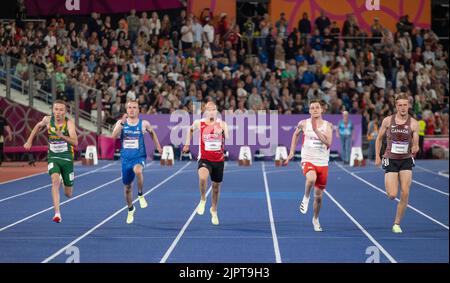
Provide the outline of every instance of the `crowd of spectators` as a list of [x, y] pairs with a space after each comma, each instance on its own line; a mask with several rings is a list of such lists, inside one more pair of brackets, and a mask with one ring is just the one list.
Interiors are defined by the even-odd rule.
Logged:
[[29, 64], [33, 64], [38, 88], [48, 90], [52, 87], [50, 77], [54, 73], [58, 96], [73, 104], [75, 84], [81, 84], [80, 108], [89, 113], [97, 110], [96, 92], [101, 91], [103, 120], [108, 123], [114, 123], [124, 110], [125, 101], [138, 98], [141, 113], [170, 113], [178, 109], [192, 111], [194, 102], [216, 101], [219, 110], [240, 113], [262, 110], [277, 110], [283, 114], [295, 114], [308, 113], [308, 100], [318, 98], [324, 101], [326, 113], [338, 114], [347, 111], [351, 114], [360, 113], [363, 117], [363, 132], [370, 140], [382, 118], [393, 113], [395, 93], [407, 93], [411, 103], [411, 114], [425, 121], [427, 134], [448, 134], [448, 106], [449, 86], [448, 53], [433, 30], [416, 28], [405, 15], [399, 20], [396, 30], [388, 30], [376, 17], [369, 30], [362, 30], [355, 16], [349, 14], [342, 27], [330, 19], [323, 11], [317, 19], [310, 19], [306, 12], [292, 31], [288, 31], [288, 22], [283, 12], [273, 26], [266, 12], [236, 24], [224, 13], [214, 15], [207, 9], [198, 17], [188, 14], [183, 8], [175, 18], [154, 11], [137, 13], [133, 10], [118, 21], [112, 21], [111, 16], [95, 13], [85, 22], [66, 21], [63, 16], [43, 22], [5, 22], [0, 25], [0, 63], [4, 64], [5, 55], [13, 58], [14, 74], [24, 80], [28, 79]]

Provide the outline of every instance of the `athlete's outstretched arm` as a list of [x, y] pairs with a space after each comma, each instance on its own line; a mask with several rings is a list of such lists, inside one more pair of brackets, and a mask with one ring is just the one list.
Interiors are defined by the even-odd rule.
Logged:
[[386, 131], [389, 126], [389, 117], [385, 118], [384, 118], [380, 129], [375, 143], [375, 164], [377, 167], [381, 165], [380, 150], [381, 152], [381, 145], [384, 134], [385, 136]]
[[64, 140], [74, 146], [78, 146], [78, 139], [77, 137], [75, 124], [70, 120], [69, 119], [67, 123], [69, 133], [69, 137], [62, 135], [63, 134], [59, 131], [58, 131], [55, 133], [59, 136], [58, 137]]
[[26, 142], [24, 145], [24, 147], [27, 151], [28, 150], [31, 148], [34, 138], [39, 130], [43, 127], [47, 126], [49, 122], [51, 117], [49, 116], [45, 116], [41, 121], [36, 124]]
[[314, 119], [311, 119], [312, 125], [312, 127], [314, 131], [322, 143], [324, 143], [328, 148], [331, 147], [332, 139], [332, 131], [333, 131], [331, 123], [324, 121], [327, 125], [326, 132], [324, 133], [320, 132], [317, 128], [317, 125]]
[[116, 139], [118, 138], [122, 130], [124, 124], [127, 118], [127, 114], [124, 114], [121, 119], [117, 121], [115, 126], [114, 128], [111, 136]]
[[297, 146], [300, 135], [303, 129], [303, 121], [300, 121], [295, 130], [292, 137], [291, 143], [290, 152], [287, 158], [288, 159], [284, 161], [284, 165], [287, 165], [289, 161], [293, 158], [295, 151], [296, 146]]
[[419, 137], [418, 133], [419, 131], [419, 125], [416, 119], [411, 119], [411, 125], [413, 133], [412, 142], [411, 153], [415, 156], [416, 154], [419, 150]]
[[194, 130], [200, 129], [199, 128], [199, 120], [195, 120], [189, 129], [187, 135], [185, 142], [185, 145], [183, 147], [183, 152], [187, 152], [189, 151], [190, 141], [192, 137]]
[[160, 154], [161, 152], [162, 154], [161, 144], [160, 146], [159, 140], [156, 133], [150, 123], [150, 122], [145, 120], [144, 122], [143, 120], [143, 125], [147, 132], [149, 132], [150, 136], [151, 136], [156, 148]]

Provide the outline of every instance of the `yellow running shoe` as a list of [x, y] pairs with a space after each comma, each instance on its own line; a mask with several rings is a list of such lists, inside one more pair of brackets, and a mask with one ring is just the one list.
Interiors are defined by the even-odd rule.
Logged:
[[402, 233], [402, 229], [401, 229], [400, 225], [396, 224], [394, 224], [392, 228], [392, 232], [395, 233]]
[[131, 224], [134, 220], [134, 216], [135, 210], [136, 210], [134, 206], [133, 205], [133, 209], [131, 210], [132, 211], [128, 210], [128, 213], [126, 221], [127, 224]]
[[204, 213], [206, 202], [206, 200], [202, 201], [204, 200], [200, 200], [200, 201], [197, 207], [197, 214], [201, 215], [205, 214]]
[[139, 201], [141, 209], [142, 208], [146, 208], [148, 205], [146, 200], [144, 196], [138, 196]]
[[212, 217], [211, 220], [212, 224], [215, 225], [219, 225], [219, 221], [217, 213], [217, 211], [213, 211], [211, 207], [210, 209], [210, 212]]

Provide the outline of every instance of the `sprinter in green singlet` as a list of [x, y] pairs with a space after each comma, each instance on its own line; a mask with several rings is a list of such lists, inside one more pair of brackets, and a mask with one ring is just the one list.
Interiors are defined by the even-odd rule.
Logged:
[[31, 133], [24, 146], [25, 150], [30, 150], [34, 138], [42, 127], [46, 127], [48, 134], [48, 172], [51, 177], [52, 183], [52, 195], [55, 213], [52, 221], [59, 223], [62, 221], [59, 204], [59, 190], [62, 178], [64, 186], [64, 193], [69, 199], [72, 195], [74, 179], [74, 169], [73, 165], [74, 153], [74, 149], [78, 144], [78, 140], [74, 123], [65, 116], [66, 112], [66, 106], [64, 101], [56, 100], [53, 104], [53, 112], [52, 116], [45, 116], [40, 122], [36, 124]]

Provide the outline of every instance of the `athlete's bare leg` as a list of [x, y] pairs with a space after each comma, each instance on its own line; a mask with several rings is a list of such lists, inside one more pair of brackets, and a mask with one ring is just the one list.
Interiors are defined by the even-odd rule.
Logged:
[[400, 185], [401, 189], [400, 194], [400, 202], [398, 203], [396, 215], [395, 220], [395, 224], [399, 225], [403, 217], [407, 207], [408, 203], [410, 187], [412, 179], [412, 171], [410, 170], [403, 170], [399, 172], [400, 180]]
[[209, 174], [209, 172], [207, 168], [206, 168], [203, 167], [198, 170], [199, 180], [199, 186], [200, 190], [201, 198], [202, 201], [206, 201], [206, 191]]
[[317, 175], [315, 171], [308, 171], [306, 174], [305, 188], [305, 192], [302, 200], [300, 204], [300, 211], [301, 213], [306, 214], [308, 209], [309, 203], [309, 199], [311, 191], [315, 184], [317, 177]]
[[217, 206], [219, 197], [220, 189], [220, 183], [212, 182], [212, 199], [211, 204], [212, 204], [211, 208], [213, 211], [217, 211]]
[[323, 190], [318, 188], [315, 188], [314, 193], [314, 199], [313, 212], [313, 216], [316, 220], [319, 216], [320, 211], [322, 204], [323, 194]]
[[129, 184], [124, 186], [124, 194], [126, 199], [127, 205], [129, 208], [132, 207], [133, 198], [132, 193], [132, 183]]
[[395, 172], [389, 172], [385, 174], [385, 185], [386, 191], [388, 198], [392, 200], [396, 198], [398, 193], [398, 181], [399, 173]]
[[139, 164], [138, 164], [134, 166], [133, 170], [135, 174], [137, 181], [137, 185], [139, 194], [142, 194], [143, 192], [144, 183], [143, 170], [143, 166]]
[[64, 186], [64, 193], [67, 198], [71, 198], [73, 194], [73, 187], [71, 186]]
[[54, 208], [55, 214], [59, 214], [60, 212], [60, 193], [59, 191], [61, 183], [60, 174], [58, 173], [54, 173], [51, 175], [52, 187], [52, 197]]
[[312, 188], [313, 188], [317, 178], [317, 175], [315, 171], [312, 170], [307, 172], [306, 177], [305, 188], [305, 192], [304, 196], [309, 199]]

